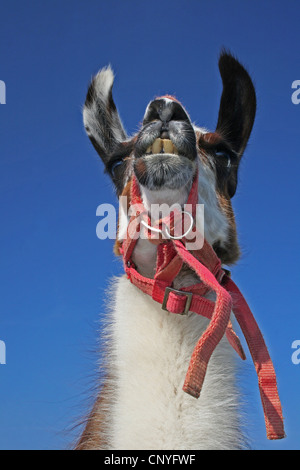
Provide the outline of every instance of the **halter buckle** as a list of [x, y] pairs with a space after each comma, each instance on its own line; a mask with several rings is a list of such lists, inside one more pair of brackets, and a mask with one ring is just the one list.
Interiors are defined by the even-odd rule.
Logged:
[[184, 311], [179, 315], [186, 315], [190, 312], [189, 311], [191, 305], [193, 294], [194, 293], [181, 291], [170, 287], [168, 287], [165, 289], [164, 300], [163, 298], [162, 308], [163, 310], [168, 311], [166, 307], [170, 292], [173, 292], [177, 294], [186, 296], [186, 302]]

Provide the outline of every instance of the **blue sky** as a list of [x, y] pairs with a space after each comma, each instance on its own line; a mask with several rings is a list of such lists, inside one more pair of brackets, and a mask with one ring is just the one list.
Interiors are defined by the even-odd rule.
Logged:
[[0, 206], [1, 210], [0, 277], [0, 340], [5, 341], [7, 350], [7, 365], [0, 365], [0, 449], [59, 449], [68, 446], [76, 434], [71, 429], [84, 413], [95, 382], [99, 320], [105, 309], [104, 293], [110, 277], [123, 271], [119, 261], [112, 258], [112, 240], [101, 241], [96, 238], [96, 208], [102, 202], [115, 202], [111, 184], [83, 130], [81, 110], [89, 80], [99, 68], [111, 63], [116, 73], [114, 96], [127, 131], [133, 134], [137, 129], [149, 100], [164, 93], [176, 94], [198, 125], [215, 129], [221, 88], [216, 59], [222, 46], [230, 49], [251, 72], [257, 90], [258, 110], [254, 129], [240, 169], [239, 187], [234, 202], [243, 258], [233, 270], [234, 278], [246, 296], [265, 336], [277, 372], [288, 437], [284, 441], [267, 442], [254, 369], [250, 361], [243, 368], [242, 381], [251, 420], [249, 435], [257, 449], [300, 449], [299, 409], [300, 367], [291, 363], [292, 342], [300, 339], [299, 303], [297, 297], [299, 290], [299, 138], [300, 106], [292, 103], [292, 81], [300, 80], [299, 23], [300, 3], [296, 0], [279, 1], [189, 0], [116, 1], [72, 0], [30, 1], [2, 0], [0, 10], [0, 79], [7, 84], [7, 104], [0, 106]]

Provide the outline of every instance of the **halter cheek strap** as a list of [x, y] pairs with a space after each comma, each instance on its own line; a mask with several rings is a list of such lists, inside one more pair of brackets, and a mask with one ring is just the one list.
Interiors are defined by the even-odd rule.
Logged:
[[[201, 250], [187, 251], [185, 236], [180, 239], [171, 236], [166, 240], [166, 235], [172, 231], [178, 214], [174, 213], [161, 221], [153, 228], [149, 223], [148, 217], [142, 201], [138, 184], [133, 176], [131, 192], [131, 205], [138, 204], [139, 210], [132, 216], [128, 226], [127, 237], [123, 242], [121, 249], [125, 271], [129, 280], [143, 292], [162, 305], [162, 309], [175, 314], [187, 315], [190, 311], [210, 319], [209, 324], [196, 345], [192, 355], [183, 386], [184, 391], [196, 398], [200, 395], [210, 357], [225, 333], [230, 344], [244, 361], [246, 357], [238, 337], [234, 332], [230, 319], [231, 311], [233, 311], [247, 342], [255, 367], [258, 377], [258, 383], [264, 412], [267, 435], [268, 439], [280, 439], [285, 437], [281, 405], [277, 389], [276, 376], [272, 362], [262, 335], [250, 309], [240, 290], [221, 267], [221, 262], [213, 249], [205, 239]], [[132, 256], [141, 228], [148, 230], [149, 242], [154, 240], [150, 233], [160, 234], [154, 239], [157, 246], [157, 255], [156, 272], [153, 279], [142, 276], [137, 270], [132, 261]], [[200, 283], [178, 290], [173, 288], [173, 282], [183, 266], [188, 265], [200, 279]], [[195, 217], [198, 197], [198, 179], [196, 175], [193, 182], [188, 201], [192, 208], [191, 217]], [[215, 291], [217, 301], [213, 302], [204, 297], [209, 291]], [[168, 231], [163, 232], [162, 227], [164, 223], [168, 227]]]

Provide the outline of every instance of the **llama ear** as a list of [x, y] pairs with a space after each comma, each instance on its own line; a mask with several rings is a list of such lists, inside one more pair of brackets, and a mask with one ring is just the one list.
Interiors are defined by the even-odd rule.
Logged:
[[240, 63], [229, 53], [222, 51], [219, 61], [219, 68], [223, 84], [223, 90], [220, 105], [217, 127], [217, 132], [223, 136], [240, 158], [241, 157], [249, 139], [255, 118], [256, 108], [256, 95], [253, 83], [248, 73]]
[[93, 78], [88, 90], [83, 112], [84, 125], [87, 133], [92, 143], [106, 166], [109, 162], [111, 156], [115, 148], [122, 142], [126, 140], [127, 136], [122, 124], [112, 96], [112, 90], [114, 79], [114, 74], [110, 66], [100, 69], [97, 75]]

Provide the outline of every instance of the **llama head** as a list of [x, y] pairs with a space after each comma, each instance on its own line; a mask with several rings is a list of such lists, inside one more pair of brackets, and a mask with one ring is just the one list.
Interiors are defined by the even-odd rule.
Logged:
[[102, 69], [93, 79], [88, 91], [83, 113], [85, 129], [96, 150], [102, 159], [107, 171], [115, 185], [117, 194], [121, 195], [128, 186], [134, 173], [139, 183], [143, 197], [157, 203], [185, 203], [195, 173], [198, 168], [199, 178], [199, 202], [204, 204], [206, 237], [213, 246], [223, 263], [229, 264], [235, 262], [239, 255], [235, 222], [231, 201], [236, 191], [239, 165], [253, 126], [256, 109], [256, 98], [254, 86], [249, 75], [242, 65], [229, 53], [222, 52], [219, 61], [219, 68], [223, 84], [223, 88], [216, 130], [211, 132], [193, 125], [187, 112], [176, 98], [169, 96], [159, 97], [150, 102], [146, 109], [140, 131], [136, 135], [128, 137], [124, 129], [113, 99], [112, 92], [114, 75], [110, 67]]

